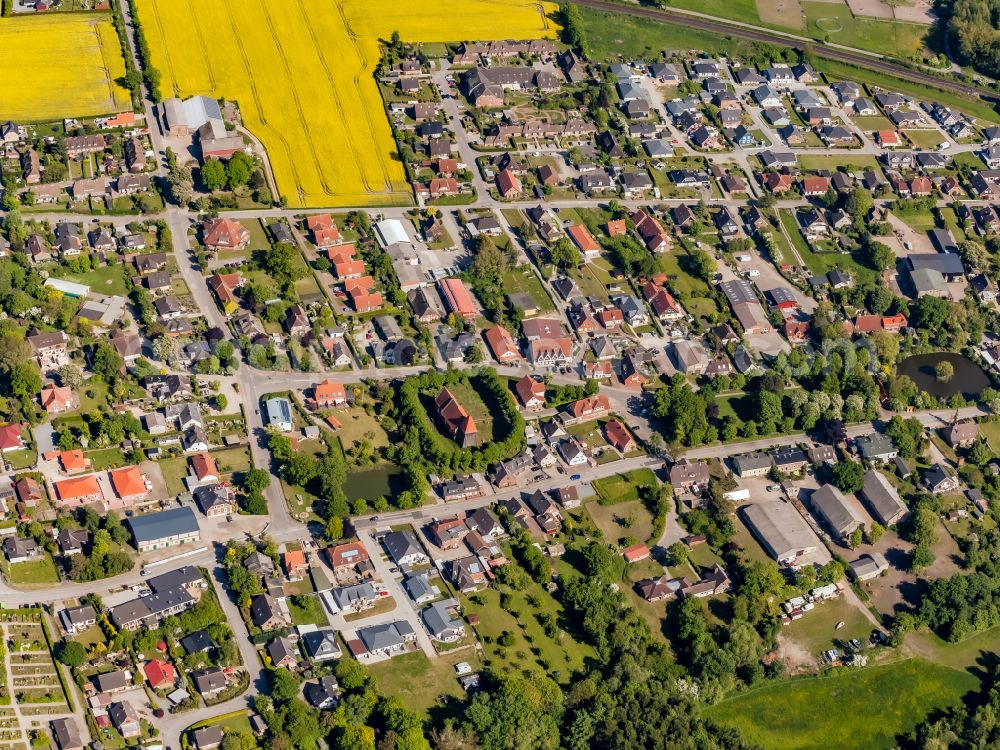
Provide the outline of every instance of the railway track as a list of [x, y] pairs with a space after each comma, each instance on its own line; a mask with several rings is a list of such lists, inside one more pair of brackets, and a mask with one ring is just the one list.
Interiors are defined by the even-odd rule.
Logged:
[[629, 5], [601, 0], [572, 0], [578, 5], [609, 12], [626, 14], [642, 18], [685, 26], [707, 32], [771, 44], [791, 46], [801, 49], [805, 44], [810, 44], [818, 56], [837, 61], [868, 68], [935, 88], [968, 97], [979, 98], [994, 104], [1000, 103], [1000, 94], [955, 81], [951, 81], [914, 70], [888, 61], [880, 55], [854, 52], [791, 34], [785, 34], [676, 11], [672, 9], [653, 8], [636, 5]]

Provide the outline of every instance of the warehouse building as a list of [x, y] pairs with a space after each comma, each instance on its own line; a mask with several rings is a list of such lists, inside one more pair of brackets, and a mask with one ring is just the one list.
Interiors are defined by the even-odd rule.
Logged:
[[816, 551], [816, 541], [807, 524], [791, 504], [781, 501], [766, 501], [747, 506], [742, 511], [744, 519], [756, 537], [770, 555], [782, 564], [791, 564], [798, 558]]
[[812, 493], [810, 502], [814, 511], [834, 534], [837, 538], [846, 538], [857, 529], [864, 527], [864, 522], [847, 502], [840, 490], [831, 484], [825, 484]]
[[898, 522], [908, 513], [908, 509], [901, 500], [896, 490], [885, 475], [873, 469], [864, 474], [861, 493], [874, 517], [883, 525], [887, 527]]

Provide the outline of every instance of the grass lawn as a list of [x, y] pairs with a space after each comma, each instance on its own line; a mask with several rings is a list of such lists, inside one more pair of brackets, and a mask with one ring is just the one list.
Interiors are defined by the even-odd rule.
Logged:
[[37, 452], [31, 448], [27, 449], [5, 452], [4, 457], [5, 461], [11, 464], [12, 468], [16, 471], [26, 469], [35, 464], [37, 460]]
[[905, 644], [920, 656], [942, 665], [957, 669], [968, 669], [981, 666], [983, 654], [1000, 653], [1000, 627], [994, 627], [956, 643], [948, 643], [928, 630], [923, 630], [909, 634]]
[[916, 24], [883, 21], [862, 17], [855, 17], [846, 4], [818, 2], [802, 2], [801, 6], [807, 18], [807, 33], [817, 39], [903, 58], [908, 57], [922, 49], [927, 27]]
[[120, 264], [107, 265], [83, 274], [72, 274], [62, 277], [75, 282], [89, 285], [93, 293], [123, 296], [127, 295], [124, 271], [125, 266]]
[[757, 8], [755, 0], [672, 0], [669, 6], [692, 10], [722, 18], [730, 19], [751, 24], [760, 25], [761, 21]]
[[95, 409], [99, 409], [108, 405], [109, 401], [108, 397], [109, 391], [107, 383], [99, 377], [90, 377], [79, 389], [80, 404], [79, 413], [89, 413]]
[[341, 423], [342, 427], [336, 432], [345, 450], [353, 444], [362, 440], [368, 440], [375, 450], [389, 446], [389, 436], [374, 416], [370, 416], [361, 407], [352, 407], [347, 409], [342, 409], [331, 412]]
[[955, 154], [954, 161], [955, 168], [958, 168], [964, 165], [968, 166], [975, 170], [981, 170], [985, 168], [985, 163], [975, 152], [966, 151]]
[[504, 291], [508, 295], [521, 293], [529, 295], [541, 313], [553, 312], [554, 307], [550, 298], [529, 265], [509, 271], [504, 275], [503, 282]]
[[933, 149], [946, 139], [937, 130], [927, 129], [912, 129], [902, 131], [905, 136], [915, 147], [927, 149]]
[[[872, 629], [872, 624], [858, 608], [841, 596], [834, 600], [817, 603], [814, 609], [805, 613], [802, 618], [782, 627], [782, 634], [797, 642], [811, 654], [817, 656], [823, 651], [838, 645], [835, 641], [845, 643], [855, 637], [865, 643]], [[836, 625], [840, 622], [844, 622], [845, 626], [837, 630]]]
[[1000, 420], [987, 420], [978, 425], [980, 434], [990, 445], [994, 452], [1000, 452]]
[[54, 562], [50, 556], [46, 554], [43, 558], [14, 564], [7, 566], [7, 576], [10, 583], [15, 584], [39, 584], [58, 583], [59, 577]]
[[[737, 727], [746, 741], [760, 744], [768, 750], [823, 750], [839, 747], [855, 750], [881, 750], [895, 745], [896, 736], [910, 731], [931, 712], [958, 704], [965, 693], [978, 688], [978, 680], [967, 672], [959, 671], [920, 659], [909, 659], [888, 665], [857, 670], [844, 669], [829, 677], [815, 677], [785, 681], [737, 696], [707, 709], [707, 716], [722, 724]], [[871, 712], [877, 706], [877, 716]]]
[[875, 283], [878, 274], [872, 269], [862, 265], [849, 254], [834, 252], [823, 252], [817, 253], [812, 250], [799, 230], [794, 213], [786, 209], [779, 209], [780, 219], [792, 242], [805, 264], [813, 275], [824, 275], [833, 269], [849, 270], [857, 281], [865, 283]]
[[328, 621], [321, 602], [317, 596], [306, 596], [305, 599], [306, 606], [300, 608], [290, 597], [287, 601], [288, 608], [292, 619], [293, 624], [298, 625], [314, 624], [321, 627], [328, 625]]
[[164, 479], [166, 489], [169, 495], [175, 495], [185, 492], [184, 478], [189, 474], [186, 457], [174, 457], [161, 460], [158, 463]]
[[[592, 648], [564, 631], [566, 626], [561, 605], [539, 585], [533, 583], [524, 591], [510, 591], [510, 604], [505, 608], [500, 606], [500, 593], [494, 589], [487, 589], [474, 595], [484, 603], [478, 605], [469, 598], [462, 597], [464, 612], [479, 615], [480, 623], [476, 628], [486, 654], [495, 667], [528, 673], [543, 673], [564, 684], [572, 673], [582, 668], [586, 659], [594, 657]], [[546, 612], [554, 616], [560, 628], [556, 640], [548, 636], [535, 615], [540, 612]], [[505, 632], [511, 633], [514, 639], [513, 645], [504, 648], [496, 641]], [[530, 604], [529, 597], [539, 605]]]
[[250, 454], [249, 448], [241, 447], [237, 447], [222, 450], [214, 451], [211, 454], [216, 461], [220, 472], [225, 473], [244, 472], [252, 467], [252, 460]]
[[638, 500], [640, 496], [640, 487], [657, 487], [656, 477], [650, 468], [642, 468], [623, 474], [619, 474], [594, 480], [592, 486], [603, 504], [608, 505]]
[[938, 210], [938, 215], [945, 226], [949, 230], [956, 241], [960, 243], [966, 239], [966, 236], [960, 225], [954, 209], [950, 207], [940, 207]]
[[[493, 414], [484, 400], [481, 394], [472, 381], [461, 381], [449, 387], [454, 396], [474, 420], [479, 431], [481, 443], [485, 445], [496, 438], [496, 432]], [[506, 423], [501, 420], [502, 424]]]
[[868, 155], [845, 153], [841, 155], [799, 154], [797, 160], [800, 167], [804, 170], [824, 170], [835, 171], [840, 167], [856, 171], [864, 169], [879, 169], [877, 157], [873, 155]]
[[189, 729], [201, 728], [207, 726], [218, 726], [226, 732], [230, 731], [252, 736], [253, 734], [247, 714], [246, 710], [243, 710], [194, 724]]
[[596, 275], [593, 264], [587, 263], [578, 268], [570, 269], [566, 274], [576, 282], [581, 292], [584, 296], [593, 297], [600, 299], [606, 302], [609, 298], [607, 288]]
[[436, 706], [444, 699], [452, 702], [464, 699], [465, 695], [458, 681], [454, 666], [457, 662], [468, 661], [475, 671], [481, 668], [474, 651], [466, 649], [459, 652], [441, 654], [432, 661], [420, 650], [395, 657], [389, 660], [369, 665], [367, 670], [376, 680], [380, 694], [399, 697], [407, 708], [416, 712], [426, 719], [431, 709]]
[[718, 306], [713, 298], [709, 297], [709, 287], [707, 283], [687, 271], [683, 266], [683, 261], [687, 261], [689, 257], [682, 249], [660, 255], [658, 259], [662, 270], [668, 277], [668, 284], [690, 314], [697, 316], [711, 316], [719, 312]]
[[602, 505], [598, 500], [587, 503], [586, 508], [597, 527], [602, 531], [609, 542], [620, 543], [623, 538], [629, 536], [647, 544], [654, 543], [653, 517], [640, 499], [610, 505]]
[[870, 132], [881, 130], [895, 130], [895, 126], [889, 118], [881, 115], [876, 115], [872, 116], [855, 116], [850, 119], [863, 131]]
[[915, 230], [920, 231], [926, 231], [934, 228], [936, 224], [933, 213], [928, 209], [920, 209], [903, 211], [897, 208], [892, 212], [900, 219]]
[[91, 461], [93, 470], [98, 471], [123, 466], [126, 462], [124, 454], [120, 448], [107, 448], [87, 452], [86, 455]]

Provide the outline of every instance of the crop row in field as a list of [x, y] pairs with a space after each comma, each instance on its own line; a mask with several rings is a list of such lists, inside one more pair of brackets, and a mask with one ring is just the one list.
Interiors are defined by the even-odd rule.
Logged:
[[362, 205], [407, 202], [409, 193], [372, 72], [381, 55], [379, 41], [398, 31], [404, 41], [437, 42], [484, 38], [533, 38], [547, 33], [549, 24], [538, 5], [527, 0], [438, 0], [422, 3], [418, 14], [409, 3], [398, 0], [344, 0], [296, 0], [282, 5], [256, 0], [139, 0], [140, 18], [152, 49], [154, 62], [161, 72], [163, 96], [209, 95], [237, 100], [246, 126], [265, 144], [279, 189], [294, 206]]

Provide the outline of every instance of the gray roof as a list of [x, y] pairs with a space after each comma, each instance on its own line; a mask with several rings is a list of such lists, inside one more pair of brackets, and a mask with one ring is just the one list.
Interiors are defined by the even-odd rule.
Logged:
[[888, 455], [897, 451], [893, 443], [890, 438], [880, 433], [872, 433], [872, 434], [860, 436], [854, 440], [863, 458], [876, 458]]
[[403, 583], [404, 587], [412, 600], [417, 601], [423, 598], [436, 595], [433, 587], [430, 583], [427, 573], [420, 573], [420, 574], [407, 577]]
[[846, 501], [845, 497], [838, 488], [830, 484], [825, 484], [812, 494], [810, 502], [815, 510], [832, 530], [842, 537], [850, 534], [856, 529], [863, 526], [863, 521]]
[[939, 252], [937, 253], [918, 254], [908, 256], [908, 262], [911, 269], [916, 270], [923, 268], [932, 269], [944, 275], [964, 275], [964, 267], [960, 256], [956, 253], [949, 253]]
[[284, 637], [273, 638], [267, 645], [266, 648], [267, 653], [270, 658], [273, 665], [277, 665], [284, 660], [290, 657], [297, 661], [299, 656], [288, 639]]
[[733, 462], [738, 474], [747, 471], [758, 470], [762, 468], [770, 468], [771, 464], [770, 457], [762, 453], [753, 453], [734, 456]]
[[163, 511], [129, 518], [128, 523], [135, 539], [138, 544], [155, 541], [173, 536], [200, 532], [197, 519], [192, 509], [187, 506]]
[[333, 596], [335, 601], [340, 608], [349, 608], [359, 601], [375, 599], [376, 595], [375, 589], [371, 582], [364, 582], [359, 584], [338, 588], [333, 591]]
[[186, 565], [176, 569], [148, 579], [146, 583], [153, 592], [160, 593], [166, 590], [195, 585], [202, 585], [204, 581], [202, 574], [196, 566]]
[[328, 628], [305, 633], [302, 637], [302, 641], [306, 652], [312, 659], [334, 658], [342, 652], [337, 641], [336, 631]]
[[450, 611], [456, 607], [458, 603], [453, 598], [436, 602], [421, 611], [421, 616], [425, 626], [430, 634], [435, 637], [439, 637], [449, 630], [456, 630], [464, 627], [462, 621], [451, 617]]
[[287, 398], [280, 397], [276, 397], [267, 400], [265, 404], [268, 418], [268, 424], [273, 424], [277, 422], [292, 422], [291, 404]]
[[51, 724], [54, 735], [60, 750], [70, 750], [74, 748], [80, 748], [84, 747], [78, 727], [74, 718], [67, 717], [53, 720]]
[[880, 523], [887, 526], [895, 522], [908, 511], [902, 502], [896, 490], [883, 474], [875, 470], [870, 470], [863, 476], [863, 486], [861, 492], [869, 507]]
[[815, 548], [815, 543], [807, 525], [793, 506], [782, 501], [765, 501], [747, 506], [743, 512], [745, 518], [769, 553], [778, 560], [784, 560]]
[[222, 669], [216, 667], [191, 673], [191, 676], [199, 693], [214, 692], [226, 687], [227, 682], [225, 675]]
[[398, 564], [402, 560], [411, 555], [416, 554], [424, 555], [423, 551], [418, 542], [412, 530], [407, 529], [402, 531], [394, 531], [387, 534], [383, 539], [383, 543], [391, 559]]
[[370, 626], [358, 630], [358, 636], [362, 641], [369, 652], [378, 650], [396, 648], [403, 644], [405, 636], [410, 636], [414, 634], [412, 627], [405, 621], [400, 620], [384, 624]]

